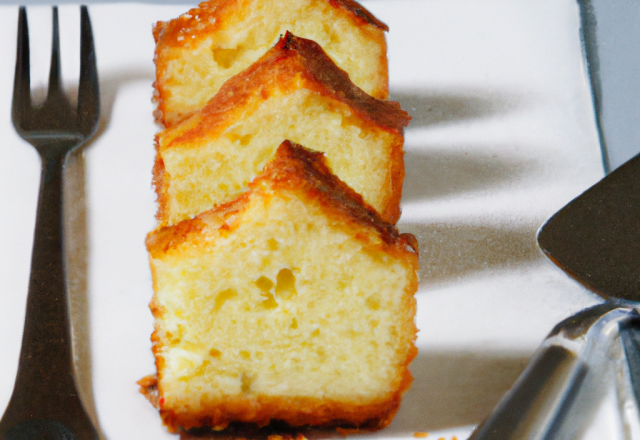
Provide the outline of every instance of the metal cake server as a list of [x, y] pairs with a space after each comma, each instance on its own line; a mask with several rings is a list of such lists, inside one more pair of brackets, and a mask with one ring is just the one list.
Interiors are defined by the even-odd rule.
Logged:
[[619, 404], [625, 439], [640, 438], [640, 316], [637, 311], [640, 306], [640, 155], [627, 160], [640, 150], [640, 131], [637, 120], [640, 116], [640, 25], [640, 6], [636, 1], [579, 0], [582, 27], [581, 34], [591, 82], [596, 120], [606, 173], [612, 172], [548, 220], [538, 233], [538, 243], [544, 253], [570, 275], [603, 297], [604, 303], [582, 311], [557, 325], [545, 340], [520, 378], [494, 411], [474, 432], [470, 440], [542, 439], [570, 439], [578, 437], [601, 400], [609, 373], [615, 372]]

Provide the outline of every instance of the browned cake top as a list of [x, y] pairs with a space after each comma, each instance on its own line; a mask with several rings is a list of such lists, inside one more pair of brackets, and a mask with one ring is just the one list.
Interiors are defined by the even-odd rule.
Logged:
[[[270, 96], [275, 90], [296, 90], [303, 87], [346, 104], [363, 119], [385, 130], [401, 133], [412, 119], [400, 106], [397, 102], [379, 100], [371, 97], [351, 82], [347, 73], [338, 67], [315, 41], [297, 37], [288, 31], [272, 49], [244, 71], [228, 80], [219, 91], [199, 113], [200, 122], [172, 140], [169, 145], [161, 145], [160, 149], [189, 142], [206, 134], [211, 135], [227, 126], [238, 109]], [[190, 120], [186, 119], [183, 124], [188, 125]], [[181, 130], [180, 123], [175, 129]]]
[[374, 15], [361, 5], [353, 0], [327, 0], [329, 4], [337, 6], [342, 8], [354, 14], [356, 17], [385, 31], [389, 31], [388, 25], [377, 19]]
[[[167, 22], [159, 21], [153, 29], [153, 33], [156, 43], [161, 37], [164, 44], [182, 46], [188, 43], [192, 35], [197, 39], [221, 26], [221, 21], [217, 19], [223, 15], [225, 11], [236, 7], [245, 0], [211, 0], [200, 3], [198, 7], [190, 10], [186, 14]], [[353, 0], [324, 0], [332, 6], [343, 10], [351, 14], [357, 24], [363, 25], [370, 24], [388, 32], [388, 26], [379, 20], [365, 8]], [[189, 39], [183, 38], [189, 34]]]
[[[275, 156], [265, 167], [262, 173], [249, 184], [249, 190], [234, 201], [219, 206], [192, 219], [183, 221], [175, 225], [160, 228], [147, 236], [146, 246], [153, 258], [158, 257], [183, 243], [190, 238], [197, 240], [203, 230], [213, 227], [232, 228], [225, 221], [236, 214], [240, 213], [247, 204], [252, 193], [265, 189], [272, 190], [282, 190], [303, 193], [306, 198], [313, 200], [320, 204], [327, 215], [340, 220], [341, 227], [373, 229], [380, 243], [372, 243], [382, 245], [386, 251], [394, 253], [405, 253], [408, 246], [417, 253], [416, 239], [409, 234], [400, 234], [395, 226], [382, 220], [373, 208], [367, 205], [359, 195], [332, 173], [327, 165], [324, 153], [314, 152], [287, 140], [280, 145]], [[357, 238], [369, 243], [371, 238], [364, 234], [356, 234]]]

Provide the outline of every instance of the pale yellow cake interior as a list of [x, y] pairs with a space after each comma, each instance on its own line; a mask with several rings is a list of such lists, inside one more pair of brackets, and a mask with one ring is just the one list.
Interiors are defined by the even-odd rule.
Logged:
[[324, 215], [321, 208], [285, 193], [269, 198], [252, 198], [237, 227], [208, 230], [200, 244], [188, 242], [151, 262], [155, 275], [156, 302], [163, 312], [155, 324], [162, 346], [156, 355], [163, 359], [159, 384], [164, 400], [163, 408], [178, 411], [197, 411], [204, 406], [223, 404], [226, 398], [253, 398], [258, 395], [290, 397], [300, 396], [360, 404], [380, 401], [398, 389], [415, 332], [413, 324], [414, 303], [411, 283], [416, 277], [413, 267], [404, 260], [362, 242]]
[[325, 0], [298, 0], [293, 1], [263, 0], [244, 2], [244, 6], [231, 17], [226, 17], [214, 34], [190, 43], [188, 48], [180, 49], [180, 56], [174, 55], [164, 75], [171, 93], [164, 97], [167, 105], [165, 116], [170, 124], [203, 107], [215, 94], [226, 80], [251, 65], [277, 42], [279, 37], [288, 31], [299, 37], [315, 40], [340, 68], [348, 73], [352, 82], [372, 96], [381, 99], [388, 99], [388, 82], [386, 48], [383, 31], [370, 24], [355, 25], [349, 13]]
[[370, 123], [366, 124], [345, 105], [314, 93], [306, 89], [297, 89], [294, 93], [275, 96], [264, 102], [252, 113], [243, 115], [221, 135], [209, 139], [206, 135], [199, 138], [179, 141], [179, 145], [163, 148], [180, 128], [168, 129], [160, 135], [160, 154], [163, 159], [168, 181], [167, 196], [163, 224], [173, 224], [196, 215], [239, 195], [272, 157], [280, 143], [287, 139], [317, 151], [325, 152], [331, 170], [358, 193], [380, 213], [386, 208], [393, 190], [391, 176], [391, 148], [403, 141], [401, 135], [383, 130]]

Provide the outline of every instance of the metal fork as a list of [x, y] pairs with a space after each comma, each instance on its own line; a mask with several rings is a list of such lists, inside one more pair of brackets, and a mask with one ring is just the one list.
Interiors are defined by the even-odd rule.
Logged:
[[41, 158], [42, 168], [25, 323], [17, 377], [9, 404], [0, 422], [0, 440], [88, 440], [99, 439], [98, 431], [92, 422], [80, 398], [73, 361], [72, 343], [63, 241], [63, 172], [65, 161], [70, 152], [90, 139], [97, 129], [99, 118], [99, 90], [93, 37], [87, 7], [81, 6], [81, 65], [77, 109], [73, 108], [63, 91], [60, 72], [58, 17], [57, 7], [53, 7], [53, 39], [48, 94], [43, 105], [36, 107], [31, 103], [29, 44], [26, 10], [21, 6], [19, 14], [18, 41], [12, 111], [12, 121], [20, 136], [35, 147]]

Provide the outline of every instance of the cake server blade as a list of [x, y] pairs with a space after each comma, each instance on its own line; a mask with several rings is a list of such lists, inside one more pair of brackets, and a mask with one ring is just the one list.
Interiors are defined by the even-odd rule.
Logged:
[[546, 255], [566, 272], [606, 299], [615, 298], [633, 301], [640, 301], [640, 155], [637, 155], [575, 199], [553, 216], [543, 225], [538, 234], [538, 244]]

